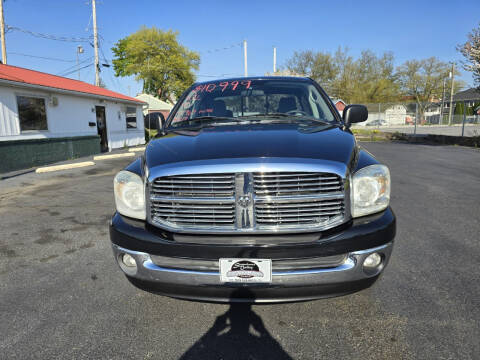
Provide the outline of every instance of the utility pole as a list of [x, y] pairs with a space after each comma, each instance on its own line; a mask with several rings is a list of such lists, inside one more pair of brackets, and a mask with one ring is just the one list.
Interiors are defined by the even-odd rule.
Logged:
[[273, 47], [273, 72], [275, 75], [276, 71], [276, 47]]
[[245, 40], [243, 41], [244, 55], [244, 76], [247, 77], [248, 75], [247, 57], [247, 40]]
[[443, 85], [442, 98], [440, 111], [439, 124], [440, 126], [442, 123], [443, 119], [444, 101], [445, 97], [445, 93], [446, 81], [444, 77], [443, 81]]
[[0, 0], [0, 27], [2, 52], [2, 62], [3, 64], [7, 64], [6, 44], [5, 41], [5, 27], [4, 18], [3, 1], [5, 0]]
[[97, 22], [96, 15], [96, 0], [92, 0], [92, 14], [93, 20], [94, 42], [94, 51], [95, 59], [94, 63], [95, 69], [95, 85], [98, 86], [100, 85], [99, 66], [98, 44]]
[[450, 97], [449, 116], [448, 125], [452, 125], [452, 118], [453, 104], [454, 86], [454, 79], [455, 63], [452, 63], [451, 78], [451, 92]]

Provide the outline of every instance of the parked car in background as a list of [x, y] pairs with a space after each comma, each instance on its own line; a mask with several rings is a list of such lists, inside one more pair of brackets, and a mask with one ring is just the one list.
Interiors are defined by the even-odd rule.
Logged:
[[387, 122], [385, 120], [381, 119], [377, 119], [366, 123], [366, 126], [382, 126], [387, 125]]
[[115, 176], [114, 191], [117, 211], [111, 220], [110, 233], [115, 260], [130, 282], [141, 289], [169, 296], [194, 300], [225, 302], [272, 302], [306, 300], [348, 294], [371, 286], [385, 269], [391, 255], [396, 227], [395, 217], [389, 206], [390, 192], [390, 176], [388, 168], [359, 146], [350, 130], [351, 124], [365, 121], [369, 115], [366, 107], [359, 105], [345, 106], [342, 119], [321, 87], [311, 79], [294, 77], [258, 77], [220, 80], [195, 84], [184, 93], [170, 114], [158, 137], [148, 143], [144, 154]]

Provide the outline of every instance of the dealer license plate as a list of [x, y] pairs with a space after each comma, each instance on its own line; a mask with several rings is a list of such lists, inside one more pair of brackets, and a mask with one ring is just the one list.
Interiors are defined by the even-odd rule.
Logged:
[[272, 267], [270, 259], [253, 259], [225, 258], [219, 259], [220, 271], [220, 281], [224, 283], [270, 283], [272, 279]]

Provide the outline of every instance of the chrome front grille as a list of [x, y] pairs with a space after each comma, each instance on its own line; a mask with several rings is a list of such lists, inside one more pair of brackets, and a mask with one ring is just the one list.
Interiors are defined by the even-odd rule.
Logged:
[[184, 232], [222, 233], [235, 232], [257, 232], [255, 233], [318, 231], [336, 226], [345, 220], [345, 201], [344, 180], [336, 174], [316, 172], [255, 172], [251, 173], [231, 173], [187, 174], [158, 177], [149, 184], [150, 222], [171, 231]]
[[258, 196], [279, 196], [302, 195], [313, 195], [343, 190], [341, 178], [333, 174], [315, 173], [292, 173], [278, 172], [276, 173], [253, 173], [255, 193]]
[[155, 179], [151, 185], [150, 198], [151, 219], [154, 223], [163, 224], [175, 228], [194, 228], [217, 227], [228, 229], [234, 229], [235, 217], [235, 196], [235, 174], [196, 174], [194, 175], [168, 176]]
[[182, 226], [190, 227], [219, 226], [233, 228], [235, 220], [235, 211], [234, 204], [224, 204], [212, 202], [207, 205], [204, 203], [186, 203], [180, 200], [174, 201], [160, 201], [152, 200], [151, 205], [151, 211], [152, 219], [156, 222], [170, 224], [173, 226], [184, 227]]
[[234, 195], [234, 191], [235, 179], [234, 174], [201, 174], [198, 175], [169, 176], [155, 179], [152, 185], [152, 189], [154, 193], [161, 196], [180, 197], [226, 197]]
[[271, 201], [255, 204], [255, 211], [257, 225], [274, 226], [290, 225], [294, 224], [299, 225], [303, 224], [316, 226], [314, 225], [328, 224], [333, 219], [343, 219], [344, 208], [343, 199], [334, 199], [330, 200], [315, 200], [291, 202]]

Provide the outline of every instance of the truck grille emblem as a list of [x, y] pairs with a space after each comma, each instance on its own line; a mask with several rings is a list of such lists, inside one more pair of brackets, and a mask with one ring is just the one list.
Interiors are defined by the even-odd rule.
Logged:
[[236, 207], [235, 205], [236, 217], [236, 227], [239, 229], [253, 228], [255, 224], [254, 225], [254, 221], [253, 192], [253, 177], [251, 173], [236, 173], [235, 176], [235, 192], [236, 200], [235, 198]]
[[247, 208], [249, 205], [251, 201], [250, 198], [250, 196], [246, 195], [242, 196], [240, 196], [238, 200], [238, 205], [239, 205], [244, 208]]

